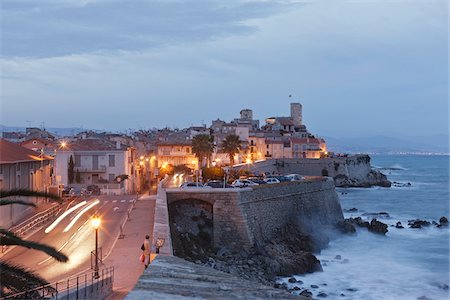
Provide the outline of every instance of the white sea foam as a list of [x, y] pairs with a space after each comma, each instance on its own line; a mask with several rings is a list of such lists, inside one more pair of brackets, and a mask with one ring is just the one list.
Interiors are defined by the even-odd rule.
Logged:
[[[416, 299], [421, 296], [426, 296], [432, 299], [448, 299], [448, 290], [443, 289], [448, 282], [448, 275], [436, 273], [425, 268], [420, 264], [415, 264], [411, 260], [415, 258], [405, 258], [397, 257], [402, 250], [400, 245], [389, 237], [379, 236], [360, 230], [357, 237], [343, 237], [331, 244], [329, 248], [322, 251], [318, 258], [322, 263], [324, 272], [295, 276], [296, 280], [301, 280], [304, 284], [289, 284], [286, 277], [282, 280], [291, 288], [295, 285], [301, 288], [306, 288], [313, 293], [315, 299], [321, 291], [328, 295], [327, 299]], [[336, 255], [341, 255], [341, 259], [335, 259]], [[311, 285], [316, 285], [320, 288], [312, 288]]]

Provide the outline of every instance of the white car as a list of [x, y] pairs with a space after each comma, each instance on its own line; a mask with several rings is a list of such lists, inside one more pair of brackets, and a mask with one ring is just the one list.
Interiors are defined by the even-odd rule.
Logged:
[[296, 181], [305, 179], [304, 176], [302, 176], [298, 174], [289, 174], [284, 176], [292, 181]]
[[276, 178], [267, 178], [263, 180], [268, 184], [272, 184], [279, 183], [281, 182]]
[[232, 184], [232, 186], [236, 187], [240, 187], [255, 186], [259, 185], [259, 184], [247, 179], [236, 179]]

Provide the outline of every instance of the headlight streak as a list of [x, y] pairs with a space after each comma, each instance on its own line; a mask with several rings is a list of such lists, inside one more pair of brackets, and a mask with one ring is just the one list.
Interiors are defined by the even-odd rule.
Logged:
[[63, 232], [67, 232], [77, 221], [83, 214], [96, 205], [99, 204], [100, 201], [97, 199], [95, 201], [81, 210], [69, 224], [63, 231]]
[[82, 201], [82, 202], [71, 208], [65, 212], [53, 222], [50, 226], [45, 229], [45, 233], [48, 233], [52, 231], [65, 217], [75, 210], [83, 206], [87, 203], [86, 201]]

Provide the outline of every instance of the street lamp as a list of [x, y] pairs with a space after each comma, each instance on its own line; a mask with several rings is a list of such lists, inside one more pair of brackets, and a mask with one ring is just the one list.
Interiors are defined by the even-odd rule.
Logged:
[[94, 274], [94, 278], [99, 278], [99, 274], [98, 257], [98, 231], [101, 221], [100, 217], [98, 215], [94, 215], [92, 218], [92, 224], [95, 229], [95, 263]]

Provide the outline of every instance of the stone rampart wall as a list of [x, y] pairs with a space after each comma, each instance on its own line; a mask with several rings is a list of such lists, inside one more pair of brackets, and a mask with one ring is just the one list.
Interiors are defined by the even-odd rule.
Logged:
[[198, 199], [213, 204], [213, 238], [215, 247], [227, 247], [232, 249], [249, 248], [253, 246], [256, 241], [266, 241], [271, 239], [283, 225], [289, 223], [298, 224], [305, 233], [310, 233], [313, 227], [332, 224], [343, 218], [339, 200], [334, 188], [333, 180], [324, 178], [304, 181], [291, 182], [240, 189], [194, 189], [190, 190], [174, 189], [167, 189], [167, 199], [169, 207], [173, 202], [191, 199]]
[[291, 182], [274, 185], [267, 185], [259, 186], [250, 191], [242, 192], [239, 205], [244, 215], [251, 237], [255, 240], [268, 241], [272, 239], [285, 224], [294, 224], [299, 226], [302, 231], [314, 235], [315, 232], [324, 227], [335, 224], [339, 220], [343, 218], [342, 212], [338, 197], [335, 191], [334, 184], [330, 178], [325, 180], [315, 180], [303, 182]]

